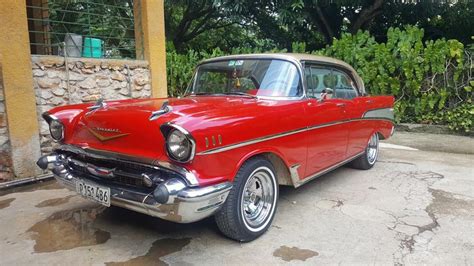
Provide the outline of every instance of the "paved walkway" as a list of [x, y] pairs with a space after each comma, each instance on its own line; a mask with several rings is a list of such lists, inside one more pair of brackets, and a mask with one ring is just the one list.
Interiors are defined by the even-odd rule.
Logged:
[[[218, 231], [212, 219], [188, 225], [174, 224], [129, 211], [116, 208], [105, 208], [89, 202], [52, 182], [23, 188], [13, 193], [0, 196], [0, 265], [84, 265], [119, 264], [123, 263], [127, 265], [160, 264], [189, 265], [242, 264], [264, 265], [273, 264], [421, 264], [474, 265], [474, 175], [473, 171], [474, 155], [464, 153], [466, 147], [473, 147], [473, 138], [467, 138], [398, 133], [389, 143], [382, 146], [380, 158], [375, 167], [367, 172], [343, 167], [297, 189], [282, 187], [277, 214], [272, 227], [263, 237], [251, 243], [241, 244], [224, 238]], [[439, 144], [443, 140], [454, 145]], [[443, 152], [433, 150], [440, 146]]]

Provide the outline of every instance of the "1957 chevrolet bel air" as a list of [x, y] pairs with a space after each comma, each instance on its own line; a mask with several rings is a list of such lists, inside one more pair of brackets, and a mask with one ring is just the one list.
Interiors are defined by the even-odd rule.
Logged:
[[394, 131], [393, 116], [394, 97], [388, 96], [369, 97], [365, 92], [364, 84], [353, 68], [344, 62], [331, 58], [302, 54], [250, 54], [214, 58], [201, 62], [197, 67], [185, 97], [180, 98], [100, 101], [94, 104], [82, 104], [57, 107], [43, 114], [44, 119], [49, 123], [51, 136], [59, 145], [52, 154], [40, 158], [36, 164], [43, 169], [50, 167], [59, 182], [85, 197], [107, 206], [114, 205], [179, 223], [189, 223], [214, 215], [219, 229], [228, 237], [241, 241], [250, 241], [262, 235], [270, 226], [276, 212], [279, 184], [298, 187], [319, 176], [347, 163], [357, 169], [370, 169], [377, 160], [379, 139], [389, 138]]

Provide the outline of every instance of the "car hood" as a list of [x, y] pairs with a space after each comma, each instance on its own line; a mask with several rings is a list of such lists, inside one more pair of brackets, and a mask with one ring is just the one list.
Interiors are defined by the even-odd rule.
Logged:
[[[281, 113], [282, 108], [272, 108], [277, 105], [286, 104], [283, 102], [245, 97], [216, 97], [198, 96], [196, 97], [115, 101], [107, 102], [106, 106], [93, 111], [85, 110], [75, 124], [73, 130], [67, 134], [66, 142], [80, 146], [158, 159], [167, 157], [165, 151], [165, 140], [160, 130], [160, 126], [166, 123], [172, 123], [180, 126], [190, 132], [197, 144], [196, 152], [210, 148], [207, 142], [213, 138], [219, 143], [210, 146], [231, 144], [240, 140], [258, 137], [255, 133], [264, 134], [272, 134], [275, 128], [272, 124], [277, 123], [286, 118]], [[149, 120], [152, 113], [161, 109], [166, 101], [171, 110], [153, 120]], [[248, 130], [234, 134], [242, 127], [251, 123], [254, 130]], [[282, 127], [279, 131], [285, 131]]]

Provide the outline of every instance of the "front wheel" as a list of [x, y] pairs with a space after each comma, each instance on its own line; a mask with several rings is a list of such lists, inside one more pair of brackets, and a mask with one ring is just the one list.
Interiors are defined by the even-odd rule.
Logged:
[[215, 214], [216, 223], [223, 234], [230, 238], [243, 242], [251, 241], [257, 238], [266, 232], [270, 226], [276, 211], [278, 195], [278, 185], [274, 168], [270, 162], [260, 157], [256, 157], [244, 163], [238, 172], [234, 180], [234, 185], [221, 209]]
[[379, 137], [378, 133], [374, 133], [369, 140], [368, 144], [364, 153], [359, 157], [352, 161], [350, 165], [354, 168], [358, 169], [367, 170], [373, 167], [376, 162], [378, 156], [379, 146]]

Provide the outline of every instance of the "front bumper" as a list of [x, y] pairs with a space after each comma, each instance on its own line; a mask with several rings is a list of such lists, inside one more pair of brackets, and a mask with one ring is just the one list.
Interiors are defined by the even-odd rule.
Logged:
[[[111, 205], [117, 206], [167, 220], [179, 223], [188, 223], [200, 220], [214, 214], [221, 206], [225, 201], [232, 186], [231, 182], [226, 182], [204, 187], [192, 187], [181, 181], [174, 178], [164, 182], [166, 188], [169, 192], [169, 196], [164, 204], [158, 202], [152, 191], [147, 193], [142, 190], [131, 187], [125, 187], [109, 183], [99, 185], [109, 187], [111, 194]], [[50, 167], [56, 179], [67, 188], [76, 192], [76, 182], [84, 178], [89, 183], [96, 183], [93, 179], [86, 175], [77, 175], [69, 168], [65, 157], [57, 154], [40, 157], [37, 164], [42, 168]]]

